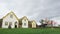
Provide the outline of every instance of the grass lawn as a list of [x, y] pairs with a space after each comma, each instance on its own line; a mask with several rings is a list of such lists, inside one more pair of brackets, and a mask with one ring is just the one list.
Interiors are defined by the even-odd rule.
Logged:
[[55, 29], [47, 28], [36, 28], [38, 29], [26, 28], [24, 30], [24, 28], [12, 29], [4, 29], [0, 28], [0, 34], [60, 34], [60, 28], [53, 28]]

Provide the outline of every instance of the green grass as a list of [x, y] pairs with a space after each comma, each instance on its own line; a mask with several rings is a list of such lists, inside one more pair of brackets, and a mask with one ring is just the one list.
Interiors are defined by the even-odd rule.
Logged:
[[40, 28], [36, 29], [28, 28], [24, 29], [24, 28], [12, 29], [4, 29], [0, 28], [0, 34], [60, 34], [60, 28], [53, 28], [55, 29], [47, 28]]

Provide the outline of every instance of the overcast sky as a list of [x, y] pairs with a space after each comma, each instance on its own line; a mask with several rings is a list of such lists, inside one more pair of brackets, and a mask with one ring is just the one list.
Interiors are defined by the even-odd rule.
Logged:
[[0, 0], [0, 18], [1, 18], [6, 15], [6, 14], [12, 10], [17, 16], [19, 18], [23, 17], [21, 16], [26, 16], [30, 19], [34, 19], [34, 20], [38, 21], [43, 18], [47, 18], [46, 17], [50, 18], [54, 16], [60, 16], [60, 0]]

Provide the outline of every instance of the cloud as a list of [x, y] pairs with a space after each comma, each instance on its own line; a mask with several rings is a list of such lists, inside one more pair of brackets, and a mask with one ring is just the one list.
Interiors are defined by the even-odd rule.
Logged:
[[[23, 16], [25, 16], [25, 15], [28, 16], [29, 19], [34, 19], [34, 20], [39, 21], [40, 19], [42, 19], [42, 18], [46, 18], [47, 16], [49, 18], [53, 17], [54, 16], [60, 15], [60, 0], [0, 0], [1, 1], [1, 3], [5, 4], [3, 6], [4, 8], [1, 7], [2, 8], [1, 11], [3, 11], [3, 8], [5, 12], [2, 12], [0, 13], [1, 16], [0, 17], [3, 16], [4, 14], [6, 14], [5, 12], [7, 12], [8, 13], [10, 10], [13, 10], [19, 18]], [[0, 4], [1, 6], [2, 4]], [[7, 9], [5, 10], [5, 8]], [[6, 4], [6, 5], [5, 5]], [[2, 14], [1, 14], [2, 13]]]

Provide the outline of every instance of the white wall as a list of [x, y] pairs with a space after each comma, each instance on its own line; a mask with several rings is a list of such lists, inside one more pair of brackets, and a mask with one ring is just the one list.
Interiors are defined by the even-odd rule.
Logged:
[[[22, 28], [28, 28], [28, 20], [24, 21], [24, 18], [22, 21]], [[26, 23], [26, 26], [23, 24]]]
[[36, 22], [33, 21], [32, 24], [32, 28], [36, 28]]

